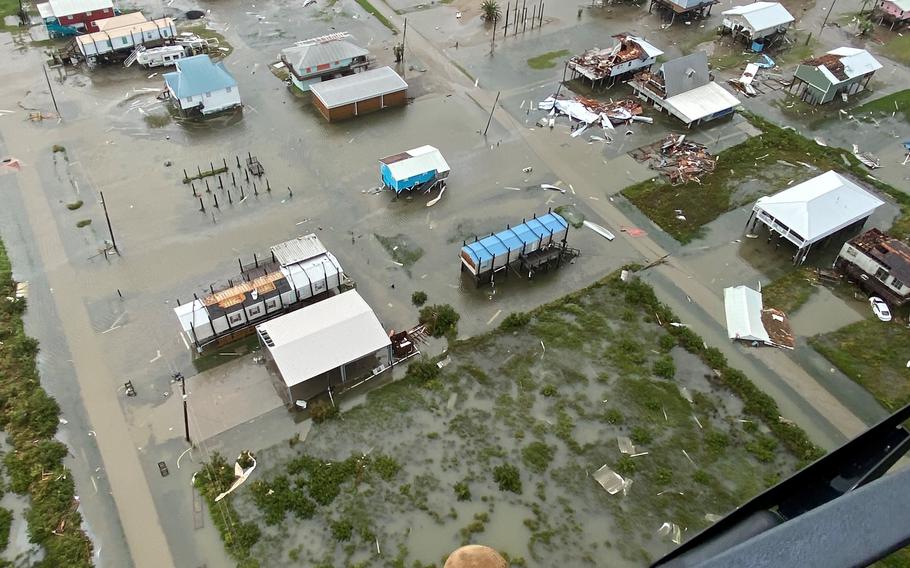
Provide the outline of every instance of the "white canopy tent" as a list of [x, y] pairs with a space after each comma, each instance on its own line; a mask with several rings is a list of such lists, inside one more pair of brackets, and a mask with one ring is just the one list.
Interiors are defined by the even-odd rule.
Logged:
[[776, 233], [794, 244], [798, 250], [794, 258], [795, 262], [802, 263], [813, 244], [854, 224], [863, 222], [884, 202], [836, 172], [829, 171], [818, 176], [773, 195], [758, 199], [747, 223], [753, 231], [757, 222], [764, 223], [772, 233]]

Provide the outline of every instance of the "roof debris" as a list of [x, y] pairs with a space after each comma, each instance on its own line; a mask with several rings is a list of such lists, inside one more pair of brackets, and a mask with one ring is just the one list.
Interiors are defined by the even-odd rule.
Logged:
[[700, 176], [705, 173], [714, 172], [716, 165], [716, 158], [709, 153], [704, 145], [686, 140], [686, 135], [670, 133], [662, 141], [633, 150], [630, 155], [640, 162], [650, 161], [650, 167], [666, 175], [673, 185], [694, 181], [700, 184]]

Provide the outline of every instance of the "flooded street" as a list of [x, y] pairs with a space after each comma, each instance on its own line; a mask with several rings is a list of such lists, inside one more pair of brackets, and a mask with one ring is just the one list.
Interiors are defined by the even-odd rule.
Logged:
[[[404, 464], [409, 478], [435, 463], [423, 522], [395, 515], [393, 508], [378, 511], [376, 520], [388, 525], [390, 555], [401, 545], [411, 560], [429, 563], [460, 543], [459, 530], [478, 514], [488, 513], [484, 539], [509, 544], [508, 553], [536, 559], [529, 540], [546, 529], [508, 521], [534, 515], [529, 500], [512, 496], [451, 504], [451, 485], [470, 473], [455, 463], [459, 440], [439, 427], [440, 441], [430, 445], [424, 435], [470, 409], [474, 425], [496, 410], [495, 401], [476, 386], [462, 388], [449, 409], [449, 395], [433, 394], [398, 435], [373, 441], [366, 421], [361, 437], [333, 444], [332, 424], [314, 429], [276, 405], [266, 371], [246, 357], [200, 375], [197, 399], [192, 351], [182, 337], [172, 308], [237, 274], [237, 263], [295, 236], [314, 232], [337, 258], [386, 329], [405, 329], [417, 323], [411, 293], [424, 290], [432, 303], [450, 303], [460, 315], [459, 339], [493, 331], [510, 312], [525, 312], [589, 285], [627, 263], [647, 263], [672, 252], [674, 265], [650, 270], [645, 277], [677, 314], [777, 401], [784, 416], [802, 426], [816, 443], [829, 449], [883, 414], [872, 399], [803, 344], [793, 354], [750, 351], [728, 341], [721, 326], [723, 286], [771, 281], [783, 270], [787, 252], [771, 255], [763, 240], [739, 242], [748, 210], [741, 208], [716, 220], [704, 238], [682, 247], [632, 209], [617, 192], [655, 174], [626, 153], [681, 128], [648, 109], [656, 124], [636, 124], [609, 144], [570, 137], [567, 121], [550, 130], [534, 126], [541, 113], [527, 110], [554, 92], [563, 68], [531, 70], [525, 61], [544, 52], [607, 46], [610, 34], [627, 31], [644, 34], [672, 57], [710, 39], [723, 2], [708, 22], [660, 29], [660, 18], [632, 5], [578, 12], [575, 4], [548, 5], [544, 27], [497, 39], [493, 58], [475, 3], [460, 0], [426, 9], [408, 0], [377, 6], [400, 31], [408, 17], [406, 64], [397, 68], [409, 85], [410, 105], [328, 125], [306, 97], [294, 93], [268, 70], [282, 48], [309, 37], [346, 30], [377, 59], [374, 66], [393, 65], [392, 46], [401, 39], [353, 0], [340, 0], [302, 8], [296, 3], [189, 2], [138, 2], [146, 14], [180, 16], [189, 8], [204, 9], [207, 21], [234, 49], [224, 62], [239, 84], [244, 110], [203, 123], [175, 118], [158, 123], [151, 116], [171, 116], [157, 96], [163, 84], [160, 70], [70, 67], [49, 69], [50, 92], [41, 69], [45, 58], [39, 48], [24, 49], [22, 36], [3, 33], [4, 83], [0, 90], [0, 122], [0, 154], [20, 159], [22, 170], [0, 176], [0, 227], [17, 279], [31, 283], [27, 331], [41, 343], [39, 362], [43, 384], [64, 410], [59, 436], [72, 450], [66, 464], [73, 472], [98, 566], [224, 566], [231, 562], [190, 479], [201, 461], [251, 448], [273, 463], [291, 454], [287, 441], [298, 433], [309, 451], [339, 461], [376, 445], [376, 452], [422, 455], [433, 462]], [[529, 280], [516, 274], [480, 289], [459, 270], [461, 241], [489, 234], [560, 206], [604, 226], [618, 235], [612, 242], [585, 228], [569, 228], [568, 245], [583, 251], [572, 263]], [[561, 486], [578, 513], [555, 530], [579, 564], [640, 565], [643, 557], [669, 550], [673, 544], [639, 536], [657, 531], [647, 515], [621, 527], [622, 509], [585, 475], [604, 463], [581, 464], [563, 447], [554, 462], [573, 480]], [[395, 199], [391, 192], [376, 192], [379, 158], [425, 144], [439, 147], [452, 169], [444, 199], [429, 209], [424, 195]], [[260, 551], [272, 566], [293, 565], [290, 549], [314, 560], [335, 551], [335, 541], [313, 520], [297, 536], [271, 531], [265, 540], [282, 546]], [[831, 308], [821, 292], [792, 317], [798, 335], [820, 334], [854, 319], [854, 306]], [[758, 134], [740, 117], [694, 131], [692, 137], [718, 151]], [[872, 125], [862, 125], [863, 146], [890, 162], [875, 175], [906, 188], [906, 170], [891, 165], [893, 149]], [[617, 433], [579, 414], [575, 439], [585, 448]], [[185, 441], [175, 371], [187, 376], [194, 450]], [[694, 390], [704, 381], [699, 363], [674, 352], [677, 367]], [[404, 267], [382, 243], [389, 238], [421, 252]], [[248, 182], [236, 161], [258, 156], [267, 173]], [[183, 184], [184, 174], [226, 166], [222, 179]], [[823, 126], [829, 144], [848, 145], [853, 135], [848, 129]], [[599, 535], [624, 531], [634, 544], [599, 545]], [[540, 424], [554, 418], [554, 409], [539, 401], [529, 409]], [[501, 427], [498, 443], [509, 451], [518, 449], [514, 428]], [[119, 253], [105, 252], [110, 237], [101, 201], [102, 191]], [[599, 401], [591, 367], [590, 387], [573, 386], [571, 392]], [[781, 116], [771, 101], [754, 99], [747, 106]], [[53, 116], [55, 103], [63, 119], [29, 120], [30, 112]], [[894, 217], [893, 206], [873, 220], [887, 226]], [[551, 552], [538, 550], [541, 566], [556, 562]], [[542, 183], [559, 185], [565, 193], [539, 189]], [[498, 369], [474, 362], [498, 381]], [[23, 545], [21, 528], [14, 525], [14, 544]], [[225, 420], [223, 407], [244, 409]], [[433, 342], [426, 351], [437, 355], [445, 346]], [[223, 398], [225, 384], [242, 386]], [[745, 497], [758, 488], [750, 486], [734, 496]], [[367, 558], [359, 548], [348, 561]], [[897, 135], [897, 123], [880, 126]], [[431, 511], [454, 519], [440, 523]], [[137, 396], [126, 397], [127, 381]]]

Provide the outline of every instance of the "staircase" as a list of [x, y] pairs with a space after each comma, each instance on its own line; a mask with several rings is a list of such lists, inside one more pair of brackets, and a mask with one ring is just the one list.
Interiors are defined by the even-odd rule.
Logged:
[[146, 50], [145, 45], [138, 45], [134, 50], [127, 58], [124, 62], [124, 67], [128, 68], [136, 61], [140, 54]]

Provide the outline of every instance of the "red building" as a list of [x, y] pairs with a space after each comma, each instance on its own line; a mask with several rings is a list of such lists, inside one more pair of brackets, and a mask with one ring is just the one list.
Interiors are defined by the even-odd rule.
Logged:
[[46, 3], [37, 5], [38, 10], [51, 32], [55, 26], [69, 28], [83, 32], [92, 32], [99, 31], [95, 21], [113, 17], [115, 13], [111, 0], [50, 0]]

